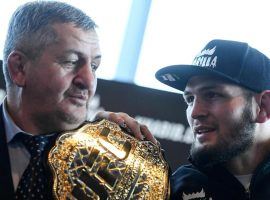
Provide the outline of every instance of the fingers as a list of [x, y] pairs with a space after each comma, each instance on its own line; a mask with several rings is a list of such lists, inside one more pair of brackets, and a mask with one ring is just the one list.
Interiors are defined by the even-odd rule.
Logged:
[[145, 139], [154, 143], [155, 144], [159, 144], [157, 140], [154, 137], [146, 125], [141, 124], [136, 120], [127, 114], [122, 112], [114, 113], [115, 112], [101, 111], [95, 116], [96, 119], [101, 118], [109, 120], [118, 124], [123, 128], [126, 130], [135, 137], [140, 140], [144, 140]]
[[123, 124], [124, 124], [125, 120], [124, 122], [123, 116], [120, 115], [122, 114], [106, 111], [101, 111], [97, 113], [95, 117], [95, 119], [106, 119], [110, 121], [114, 122], [120, 125]]
[[143, 136], [144, 135], [146, 139], [154, 143], [155, 144], [159, 144], [158, 142], [150, 131], [146, 125], [140, 125], [140, 129]]
[[136, 120], [125, 113], [119, 113], [122, 115], [124, 122], [125, 123], [127, 127], [126, 129], [136, 137], [137, 139], [142, 140], [145, 138], [140, 129], [140, 125], [138, 121], [136, 121]]

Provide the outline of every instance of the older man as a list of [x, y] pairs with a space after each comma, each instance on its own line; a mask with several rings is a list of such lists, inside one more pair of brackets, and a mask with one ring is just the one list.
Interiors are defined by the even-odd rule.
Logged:
[[[51, 139], [56, 137], [59, 132], [75, 129], [81, 125], [86, 119], [89, 102], [95, 93], [97, 81], [96, 72], [100, 64], [101, 54], [99, 46], [99, 40], [95, 30], [96, 26], [92, 19], [80, 10], [67, 4], [53, 1], [38, 1], [24, 4], [15, 11], [10, 21], [4, 49], [3, 69], [5, 78], [7, 95], [1, 107], [0, 126], [0, 194], [3, 199], [14, 199], [14, 190], [16, 199], [52, 199], [52, 189], [47, 190], [51, 185], [50, 174], [42, 159], [52, 144]], [[123, 113], [101, 113], [100, 117], [105, 117], [119, 123], [125, 122], [139, 138], [142, 130], [151, 139], [151, 135], [145, 126], [141, 126], [134, 119]]]

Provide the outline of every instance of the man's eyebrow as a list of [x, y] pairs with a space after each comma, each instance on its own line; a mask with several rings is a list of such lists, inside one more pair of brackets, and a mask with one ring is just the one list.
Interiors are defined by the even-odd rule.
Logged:
[[100, 55], [98, 55], [93, 58], [94, 59], [101, 59], [102, 56]]
[[209, 86], [205, 86], [200, 89], [202, 91], [210, 90], [215, 89], [222, 88], [218, 85], [213, 85]]
[[[199, 89], [200, 93], [201, 92], [209, 90], [217, 89], [221, 89], [222, 88], [218, 85], [212, 85], [210, 86], [204, 86], [200, 88]], [[183, 96], [186, 95], [190, 95], [191, 93], [192, 92], [186, 90], [183, 92]]]
[[72, 49], [70, 49], [63, 52], [66, 54], [82, 54], [80, 52]]
[[65, 58], [67, 56], [77, 56], [81, 57], [82, 55], [83, 54], [78, 51], [70, 49], [70, 50], [63, 51], [62, 54], [61, 54], [57, 57], [61, 58]]
[[186, 96], [191, 94], [191, 92], [185, 90], [182, 95], [182, 96]]
[[[76, 50], [71, 49], [66, 51], [63, 53], [68, 54], [75, 54], [81, 56], [83, 56], [83, 53]], [[92, 59], [101, 59], [102, 55], [101, 57], [101, 54], [97, 55]]]

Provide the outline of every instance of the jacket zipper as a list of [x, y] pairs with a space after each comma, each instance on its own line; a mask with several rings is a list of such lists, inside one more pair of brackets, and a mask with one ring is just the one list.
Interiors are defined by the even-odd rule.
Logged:
[[247, 200], [250, 200], [250, 191], [249, 186], [245, 191], [245, 195]]

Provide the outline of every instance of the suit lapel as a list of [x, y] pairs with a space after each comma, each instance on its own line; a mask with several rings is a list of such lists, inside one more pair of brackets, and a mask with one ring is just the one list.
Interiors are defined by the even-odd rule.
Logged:
[[4, 126], [3, 117], [2, 106], [4, 105], [1, 105], [0, 108], [0, 189], [1, 199], [5, 199], [10, 200], [8, 199], [13, 199], [14, 193], [13, 181], [12, 180], [10, 162], [8, 150], [6, 139], [5, 129]]

